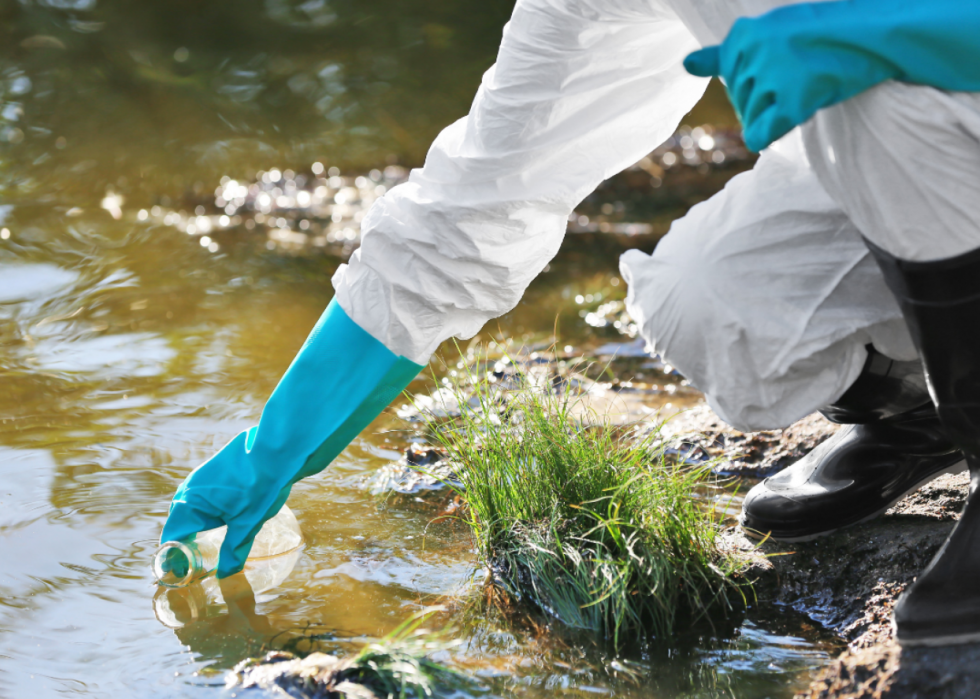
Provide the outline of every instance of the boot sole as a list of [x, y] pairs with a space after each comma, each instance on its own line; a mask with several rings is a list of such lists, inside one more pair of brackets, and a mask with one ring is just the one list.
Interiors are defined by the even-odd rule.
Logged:
[[[857, 521], [836, 528], [798, 536], [782, 536], [769, 532], [764, 532], [748, 528], [740, 524], [742, 529], [748, 537], [757, 540], [769, 539], [789, 543], [799, 543], [811, 541], [834, 533], [841, 530], [867, 522], [880, 516], [903, 498], [943, 475], [956, 474], [964, 472], [969, 468], [965, 459], [964, 459], [944, 469], [931, 474], [915, 484], [878, 510]], [[976, 638], [980, 638], [979, 633]]]
[[980, 641], [980, 631], [962, 634], [957, 634], [919, 638], [903, 638], [899, 634], [896, 622], [893, 617], [891, 625], [894, 637], [900, 646], [904, 648], [927, 647], [936, 647], [962, 645], [973, 643]]

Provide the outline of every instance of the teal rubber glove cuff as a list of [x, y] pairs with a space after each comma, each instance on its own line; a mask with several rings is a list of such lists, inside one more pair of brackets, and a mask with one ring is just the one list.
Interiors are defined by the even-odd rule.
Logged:
[[217, 575], [220, 579], [242, 570], [255, 537], [264, 523], [281, 509], [294, 482], [323, 470], [419, 373], [423, 367], [396, 355], [352, 321], [335, 300], [330, 303], [263, 409], [259, 424], [242, 433], [187, 477], [174, 496], [161, 541], [190, 540], [198, 532], [228, 524], [228, 531], [220, 552]]
[[755, 18], [742, 18], [736, 21], [723, 43], [689, 54], [684, 65], [694, 76], [721, 76], [742, 122], [747, 148], [758, 152], [813, 116], [818, 110], [846, 100], [888, 79], [927, 85], [950, 91], [980, 91], [980, 3], [958, 0], [845, 0], [787, 5]]

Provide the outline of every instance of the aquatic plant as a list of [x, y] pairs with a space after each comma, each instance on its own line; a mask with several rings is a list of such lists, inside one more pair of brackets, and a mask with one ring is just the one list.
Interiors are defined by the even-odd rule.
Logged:
[[401, 699], [433, 697], [439, 688], [473, 683], [465, 677], [433, 660], [432, 655], [456, 644], [446, 640], [446, 632], [433, 632], [422, 627], [425, 621], [442, 608], [428, 608], [412, 616], [383, 638], [366, 644], [356, 655], [344, 658], [321, 652], [312, 653], [303, 657], [280, 651], [270, 653], [261, 660], [247, 660], [237, 666], [229, 679], [229, 686], [277, 688], [298, 699], [332, 699], [342, 697], [355, 697], [361, 699]]
[[455, 403], [464, 407], [458, 416], [441, 419], [430, 418], [428, 428], [455, 462], [460, 494], [467, 507], [463, 514], [475, 534], [479, 551], [499, 585], [571, 627], [595, 631], [619, 646], [636, 637], [670, 638], [683, 624], [715, 620], [744, 605], [744, 583], [738, 580], [739, 561], [719, 548], [719, 518], [704, 494], [710, 469], [672, 463], [658, 446], [656, 430], [639, 439], [633, 429], [612, 426], [579, 404], [582, 397], [559, 382], [527, 380], [521, 390], [502, 392], [490, 376], [478, 376], [469, 369], [451, 387], [462, 394]]

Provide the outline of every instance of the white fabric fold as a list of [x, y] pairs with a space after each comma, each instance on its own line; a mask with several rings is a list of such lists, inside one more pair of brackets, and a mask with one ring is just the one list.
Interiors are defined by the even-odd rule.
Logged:
[[677, 220], [651, 256], [632, 250], [622, 256], [620, 267], [629, 289], [626, 307], [654, 348], [704, 393], [715, 411], [729, 424], [746, 431], [782, 428], [841, 397], [863, 368], [868, 343], [897, 360], [917, 357], [898, 307], [857, 229], [821, 186], [804, 153], [798, 129], [763, 154], [753, 170], [733, 178], [721, 192]]
[[398, 355], [423, 364], [443, 339], [472, 337], [489, 320], [514, 308], [527, 287], [559, 250], [570, 212], [604, 179], [631, 165], [669, 137], [706, 88], [707, 81], [686, 74], [681, 63], [685, 55], [699, 46], [685, 26], [663, 3], [647, 0], [519, 0], [504, 34], [497, 62], [486, 74], [468, 116], [443, 130], [431, 147], [424, 166], [374, 204], [362, 223], [362, 246], [332, 278], [340, 305], [357, 324]]

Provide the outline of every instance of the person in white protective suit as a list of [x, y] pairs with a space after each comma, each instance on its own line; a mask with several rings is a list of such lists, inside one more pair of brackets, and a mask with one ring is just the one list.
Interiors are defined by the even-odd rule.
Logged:
[[[970, 323], [980, 317], [980, 208], [980, 94], [980, 80], [938, 64], [922, 75], [882, 48], [897, 35], [872, 20], [890, 13], [879, 0], [813, 3], [768, 12], [785, 3], [769, 0], [518, 0], [495, 65], [486, 73], [468, 116], [445, 129], [433, 143], [424, 166], [374, 204], [362, 224], [362, 247], [333, 276], [336, 297], [268, 403], [260, 422], [191, 474], [175, 495], [163, 539], [183, 539], [211, 526], [229, 524], [218, 575], [240, 571], [257, 529], [281, 507], [293, 482], [323, 468], [412, 378], [440, 344], [449, 337], [471, 338], [488, 320], [508, 312], [559, 249], [570, 212], [602, 181], [635, 162], [668, 138], [705, 90], [708, 80], [685, 71], [684, 58], [701, 47], [716, 46], [687, 65], [700, 74], [723, 74], [745, 124], [748, 143], [766, 147], [756, 166], [676, 222], [651, 256], [633, 250], [622, 257], [621, 272], [629, 286], [627, 306], [645, 338], [698, 388], [721, 417], [742, 431], [781, 428], [817, 410], [848, 426], [802, 461], [753, 489], [745, 502], [744, 527], [790, 541], [821, 535], [880, 513], [901, 496], [943, 473], [973, 467], [975, 485], [980, 477], [980, 401], [979, 334]], [[972, 499], [946, 547], [897, 606], [899, 639], [907, 643], [944, 643], [980, 638], [980, 590], [965, 582], [980, 573], [979, 517]], [[797, 96], [763, 88], [774, 72], [797, 64], [779, 59], [778, 39], [817, 53], [855, 44], [854, 60], [815, 61], [785, 83], [815, 88]], [[968, 21], [924, 21], [905, 0], [905, 28], [969, 25]], [[905, 31], [928, 64], [931, 35], [920, 41]], [[946, 0], [937, 0], [943, 11], [961, 11]]]

